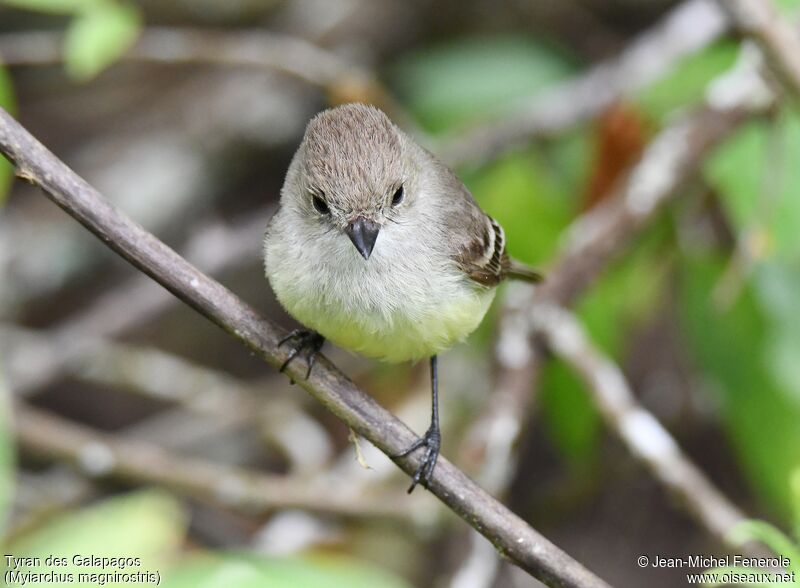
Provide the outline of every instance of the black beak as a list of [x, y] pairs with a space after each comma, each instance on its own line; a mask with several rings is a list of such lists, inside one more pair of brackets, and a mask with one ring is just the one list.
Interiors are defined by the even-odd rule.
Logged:
[[347, 228], [346, 232], [353, 244], [359, 252], [365, 259], [369, 259], [371, 253], [374, 247], [381, 226], [373, 221], [358, 216]]

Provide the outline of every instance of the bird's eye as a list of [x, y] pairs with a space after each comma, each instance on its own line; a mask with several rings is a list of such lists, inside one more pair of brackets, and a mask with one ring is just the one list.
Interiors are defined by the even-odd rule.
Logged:
[[326, 215], [330, 213], [330, 209], [324, 199], [319, 195], [313, 195], [312, 200], [313, 205], [317, 212], [321, 214]]
[[404, 201], [404, 187], [401, 185], [395, 192], [392, 198], [392, 203], [391, 201], [392, 206], [397, 206]]

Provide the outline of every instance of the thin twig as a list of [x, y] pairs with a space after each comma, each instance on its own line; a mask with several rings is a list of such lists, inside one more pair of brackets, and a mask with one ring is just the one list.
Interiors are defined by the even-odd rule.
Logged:
[[[90, 306], [47, 330], [48, 346], [58, 352], [38, 354], [35, 359], [36, 370], [26, 369], [12, 377], [11, 386], [15, 394], [28, 394], [51, 383], [84, 356], [105, 344], [104, 338], [111, 338], [144, 323], [163, 312], [173, 304], [175, 299], [156, 286], [145, 276], [138, 273], [102, 295]], [[232, 224], [217, 221], [200, 225], [192, 234], [185, 248], [185, 256], [209, 274], [217, 274], [253, 259], [259, 250], [264, 223], [271, 213], [271, 209], [263, 209], [255, 212], [246, 219]], [[25, 348], [9, 349], [8, 362], [13, 365], [26, 365], [14, 357], [24, 352]], [[118, 311], [124, 307], [124, 314]]]
[[503, 310], [498, 323], [498, 334], [494, 346], [495, 368], [491, 396], [484, 411], [469, 428], [460, 449], [461, 457], [459, 463], [480, 464], [475, 474], [478, 481], [495, 495], [503, 495], [511, 482], [516, 469], [515, 446], [530, 416], [535, 400], [535, 389], [541, 356], [532, 352], [528, 342], [530, 335], [526, 317], [530, 304], [530, 288], [519, 284], [509, 284], [503, 304]]
[[[233, 31], [169, 27], [149, 27], [142, 30], [136, 41], [119, 59], [126, 61], [171, 65], [211, 65], [272, 70], [292, 76], [309, 84], [325, 89], [333, 101], [363, 101], [378, 105], [416, 133], [423, 132], [413, 124], [412, 119], [391, 95], [372, 71], [341, 58], [334, 52], [296, 36], [263, 30], [239, 30]], [[12, 66], [39, 66], [60, 64], [64, 61], [63, 34], [49, 31], [31, 31], [0, 34], [0, 62]]]
[[592, 345], [579, 321], [569, 311], [557, 306], [544, 303], [535, 306], [529, 315], [534, 332], [542, 334], [551, 350], [575, 370], [585, 382], [610, 430], [617, 434], [633, 456], [646, 465], [660, 483], [683, 503], [691, 515], [718, 541], [732, 549], [741, 549], [741, 544], [731, 541], [730, 533], [734, 526], [746, 519], [743, 513], [726, 498], [708, 479], [702, 471], [684, 454], [668, 431], [647, 411], [639, 404], [619, 367]]
[[766, 112], [773, 106], [775, 98], [760, 73], [759, 63], [752, 60], [755, 56], [745, 51], [735, 67], [711, 83], [704, 103], [666, 127], [651, 141], [637, 164], [611, 197], [582, 216], [567, 229], [563, 245], [544, 284], [536, 292], [536, 299], [567, 304], [576, 298], [595, 277], [656, 214], [664, 204], [678, 196], [690, 180], [695, 176], [706, 156], [745, 121]]
[[[19, 176], [42, 188], [52, 200], [138, 269], [149, 275], [189, 305], [230, 334], [271, 365], [278, 368], [288, 355], [278, 346], [282, 333], [223, 286], [203, 274], [152, 235], [128, 218], [45, 148], [5, 111], [0, 110], [0, 149], [16, 167]], [[553, 586], [598, 587], [606, 584], [546, 539], [479, 487], [445, 459], [441, 459], [430, 484], [430, 491], [494, 544], [499, 551], [529, 573]], [[342, 421], [390, 456], [396, 455], [416, 439], [412, 431], [358, 388], [325, 358], [321, 356], [309, 379], [304, 379], [306, 368], [296, 363], [289, 366], [288, 374]], [[420, 457], [416, 456], [392, 459], [407, 473], [413, 473], [419, 465]]]
[[781, 17], [776, 8], [769, 0], [718, 0], [719, 6], [729, 14], [737, 28], [754, 40], [766, 56], [768, 64], [784, 85], [796, 98], [800, 96], [800, 38], [795, 27]]
[[115, 478], [156, 484], [182, 494], [211, 501], [229, 508], [253, 514], [258, 514], [280, 509], [295, 508], [345, 516], [390, 517], [394, 518], [408, 515], [404, 498], [397, 496], [392, 499], [342, 496], [324, 486], [315, 485], [304, 479], [264, 474], [176, 455], [144, 442], [121, 439], [101, 433], [33, 408], [17, 404], [14, 418], [18, 440], [24, 449], [42, 456], [72, 463], [83, 473], [94, 478]]
[[[772, 108], [775, 100], [762, 75], [762, 62], [751, 52], [745, 50], [733, 69], [713, 81], [707, 90], [706, 101], [693, 112], [681, 117], [655, 137], [613, 197], [582, 216], [567, 232], [567, 238], [548, 279], [534, 294], [534, 302], [529, 311], [534, 331], [547, 330], [549, 346], [563, 356], [585, 377], [595, 373], [587, 369], [590, 364], [604, 373], [614, 372], [605, 382], [588, 381], [589, 387], [597, 386], [595, 398], [611, 429], [624, 440], [635, 457], [642, 460], [670, 490], [684, 498], [691, 514], [712, 535], [726, 541], [725, 534], [740, 514], [688, 459], [677, 448], [677, 444], [655, 418], [634, 402], [617, 368], [610, 363], [601, 361], [582, 335], [581, 327], [563, 307], [572, 302], [590, 282], [657, 213], [665, 204], [678, 196], [682, 189], [695, 174], [707, 154], [745, 121]], [[660, 448], [671, 446], [668, 457], [654, 455], [648, 446], [638, 444], [642, 439], [622, 427], [644, 422]], [[530, 341], [531, 361], [536, 361], [537, 347]], [[632, 421], [621, 420], [629, 412], [636, 418]], [[581, 343], [580, 350], [586, 357], [578, 357], [576, 341]], [[609, 392], [609, 381], [617, 387]], [[667, 461], [675, 468], [664, 468]]]
[[[300, 38], [267, 31], [239, 31], [233, 32], [189, 29], [150, 27], [143, 30], [135, 43], [122, 56], [124, 60], [176, 64], [213, 64], [243, 67], [269, 68], [283, 72], [315, 85], [325, 86], [343, 79], [370, 79], [369, 75], [328, 51]], [[30, 31], [0, 34], [0, 59], [8, 66], [30, 66], [59, 65], [64, 61], [63, 33], [48, 31]]]
[[[471, 429], [465, 451], [494, 457], [499, 463], [485, 466], [481, 476], [498, 476], [491, 487], [496, 492], [501, 492], [514, 468], [513, 447], [529, 418], [533, 397], [531, 383], [537, 375], [542, 354], [524, 317], [543, 304], [567, 305], [575, 299], [667, 202], [677, 197], [710, 151], [745, 121], [771, 108], [774, 98], [759, 74], [760, 65], [751, 52], [744, 51], [737, 66], [710, 84], [706, 103], [676, 121], [655, 137], [636, 166], [608, 200], [583, 215], [568, 228], [559, 254], [547, 274], [547, 280], [533, 292], [524, 287], [509, 291], [508, 308], [504, 309], [495, 351], [499, 370], [496, 380], [504, 396], [504, 402], [492, 403], [480, 420], [481, 428]], [[696, 517], [701, 524], [716, 520], [713, 512]], [[484, 558], [485, 554], [479, 546], [473, 544], [471, 557]], [[518, 410], [503, 410], [507, 398]], [[719, 528], [711, 527], [708, 532], [719, 537]], [[493, 436], [486, 432], [499, 431]], [[507, 340], [516, 344], [503, 344]]]
[[[211, 442], [225, 431], [259, 422], [264, 424], [264, 435], [289, 460], [291, 472], [315, 472], [331, 457], [332, 445], [324, 428], [297, 407], [297, 397], [287, 398], [282, 385], [277, 395], [275, 388], [277, 377], [254, 382], [243, 380], [160, 350], [96, 338], [72, 341], [82, 349], [82, 355], [65, 366], [71, 376], [93, 384], [107, 385], [162, 402], [170, 402], [175, 408], [161, 412], [125, 429], [126, 436], [158, 440], [161, 445], [184, 447]], [[16, 380], [31, 381], [30, 374], [42, 370], [44, 366], [58, 365], [63, 354], [63, 339], [50, 337], [48, 333], [0, 324], [0, 353], [5, 359], [5, 376], [12, 391]], [[271, 402], [264, 404], [263, 399], [267, 394]]]
[[721, 37], [727, 27], [727, 21], [712, 0], [687, 0], [671, 12], [652, 29], [644, 32], [627, 46], [622, 54], [542, 93], [540, 97], [503, 117], [460, 132], [445, 141], [438, 151], [448, 163], [455, 165], [481, 163], [508, 149], [537, 137], [554, 135], [592, 118], [623, 97], [646, 86], [670, 71], [681, 59], [694, 53]]

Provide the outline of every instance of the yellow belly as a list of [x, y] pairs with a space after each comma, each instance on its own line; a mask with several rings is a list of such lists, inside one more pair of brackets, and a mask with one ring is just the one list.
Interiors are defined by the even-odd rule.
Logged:
[[494, 297], [495, 289], [474, 289], [465, 287], [458, 295], [431, 305], [411, 317], [406, 313], [399, 313], [393, 316], [330, 312], [331, 309], [313, 308], [295, 301], [281, 300], [286, 309], [300, 322], [313, 329], [338, 346], [370, 357], [392, 362], [410, 361], [426, 358], [444, 351], [465, 338], [476, 329], [485, 315]]

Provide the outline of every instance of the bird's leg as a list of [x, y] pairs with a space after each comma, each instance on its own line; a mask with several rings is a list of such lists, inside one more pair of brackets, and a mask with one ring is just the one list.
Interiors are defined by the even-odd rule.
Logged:
[[305, 356], [307, 364], [306, 380], [310, 376], [311, 370], [316, 360], [316, 356], [324, 345], [325, 339], [318, 333], [314, 331], [303, 329], [296, 329], [291, 332], [279, 342], [279, 347], [291, 341], [293, 345], [289, 355], [280, 368], [280, 372], [283, 372], [288, 365], [297, 357], [301, 354]]
[[431, 356], [430, 361], [432, 396], [432, 416], [430, 426], [423, 437], [414, 442], [411, 446], [394, 457], [403, 457], [423, 446], [427, 448], [422, 462], [412, 478], [412, 483], [408, 490], [410, 494], [419, 483], [427, 488], [432, 476], [438, 458], [441, 442], [441, 434], [439, 426], [438, 407], [438, 367], [437, 356]]

